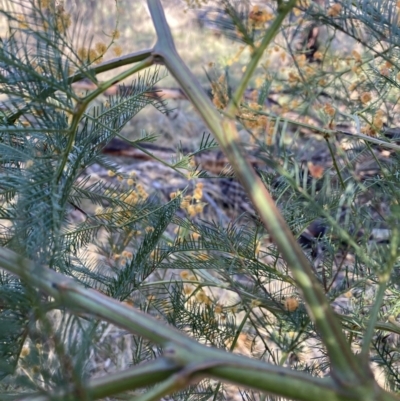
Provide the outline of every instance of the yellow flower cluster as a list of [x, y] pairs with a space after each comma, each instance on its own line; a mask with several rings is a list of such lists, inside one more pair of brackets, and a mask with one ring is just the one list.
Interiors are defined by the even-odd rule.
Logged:
[[146, 200], [148, 198], [148, 194], [146, 190], [144, 189], [143, 185], [139, 183], [140, 184], [136, 184], [135, 189], [128, 194], [124, 200], [127, 203], [132, 205], [142, 200]]
[[258, 5], [254, 5], [249, 14], [249, 20], [252, 25], [257, 28], [262, 27], [263, 27], [265, 23], [273, 19], [274, 15], [270, 12], [265, 9], [261, 9]]
[[98, 55], [102, 57], [105, 53], [107, 49], [107, 45], [101, 42], [97, 42], [95, 45], [95, 49], [98, 54]]
[[328, 116], [333, 117], [335, 115], [336, 111], [334, 107], [329, 103], [327, 103], [323, 106], [323, 110]]
[[122, 200], [127, 203], [133, 205], [140, 201], [146, 200], [149, 196], [142, 184], [136, 182], [136, 172], [130, 172], [128, 176], [125, 176], [112, 170], [109, 170], [107, 174], [110, 177], [116, 177], [118, 181], [122, 182], [126, 179], [126, 184], [130, 187], [134, 187], [122, 196]]
[[133, 256], [132, 252], [124, 250], [121, 254], [115, 254], [113, 255], [113, 259], [117, 262], [119, 266], [121, 266], [125, 265], [128, 261], [132, 260]]
[[27, 23], [25, 15], [21, 14], [17, 16], [18, 24], [19, 28], [24, 29], [28, 29], [29, 27], [28, 23]]
[[40, 3], [39, 3], [42, 8], [50, 8], [50, 7], [52, 4], [52, 0], [40, 0]]
[[71, 15], [65, 12], [61, 12], [56, 14], [56, 29], [61, 33], [65, 33], [67, 29], [71, 26], [72, 21], [71, 19]]
[[340, 13], [342, 9], [342, 8], [341, 4], [337, 3], [334, 3], [328, 10], [327, 15], [330, 17], [337, 17]]
[[[211, 299], [205, 292], [203, 289], [198, 289], [197, 285], [185, 283], [183, 287], [183, 293], [189, 297], [192, 297], [193, 294], [195, 297], [189, 300], [190, 304], [195, 302], [199, 304], [209, 306], [213, 303]], [[198, 282], [198, 279], [192, 274], [188, 271], [182, 271], [180, 274], [182, 280], [187, 281]], [[218, 309], [222, 311], [222, 308]]]
[[[192, 195], [184, 196], [181, 202], [181, 208], [187, 212], [190, 217], [194, 217], [198, 214], [202, 213], [205, 205], [201, 200], [203, 196], [203, 183], [199, 182], [196, 185]], [[180, 191], [170, 193], [170, 198], [173, 199], [180, 195]]]
[[[226, 62], [227, 66], [230, 66], [235, 63], [239, 61], [240, 57], [243, 52], [243, 51], [245, 48], [245, 46], [240, 46], [238, 52], [230, 59]], [[213, 66], [212, 64], [211, 66]]]
[[283, 304], [285, 309], [290, 312], [293, 312], [297, 310], [299, 306], [299, 304], [298, 300], [294, 297], [290, 297], [286, 299], [285, 299]]
[[243, 124], [247, 129], [252, 130], [252, 133], [257, 136], [264, 132], [266, 139], [267, 145], [271, 145], [275, 128], [275, 121], [271, 120], [268, 116], [257, 114], [257, 111], [262, 109], [262, 106], [256, 103], [249, 103], [249, 106], [253, 110], [242, 110], [240, 116], [240, 118]]
[[107, 45], [101, 42], [97, 42], [99, 43], [96, 43], [94, 48], [88, 48], [82, 47], [77, 50], [77, 54], [79, 58], [82, 63], [95, 63], [97, 64], [101, 62], [104, 55], [107, 49]]
[[[57, 2], [53, 0], [39, 0], [39, 4], [42, 9], [47, 9], [54, 18], [55, 26], [56, 30], [61, 33], [65, 33], [67, 29], [71, 26], [72, 20], [71, 15], [65, 11], [64, 5], [64, 1]], [[50, 24], [46, 21], [44, 21], [43, 26], [46, 31]]]
[[112, 33], [112, 39], [115, 40], [119, 39], [120, 37], [120, 31], [118, 30], [114, 30]]
[[376, 136], [377, 132], [381, 130], [382, 130], [384, 123], [385, 117], [386, 115], [384, 111], [379, 109], [375, 113], [372, 119], [372, 123], [368, 124], [361, 128], [361, 132], [369, 136]]
[[113, 51], [114, 55], [118, 57], [119, 56], [123, 53], [123, 49], [120, 45], [116, 45], [115, 42], [117, 40], [120, 38], [120, 31], [116, 29], [117, 30], [112, 31], [111, 35], [113, 46]]
[[121, 46], [117, 45], [113, 48], [113, 50], [114, 54], [118, 57], [119, 56], [123, 53], [123, 50]]
[[213, 97], [213, 103], [216, 107], [217, 109], [224, 110], [227, 105], [229, 100], [227, 83], [226, 80], [225, 75], [221, 75], [218, 80], [219, 81], [211, 83], [211, 90]]
[[369, 103], [367, 102], [371, 101], [372, 97], [371, 93], [367, 92], [363, 92], [360, 96], [360, 101], [364, 104]]
[[[134, 205], [139, 202], [147, 199], [148, 195], [142, 184], [136, 182], [134, 178], [136, 173], [134, 172], [130, 173], [127, 178], [120, 174], [116, 174], [115, 172], [110, 170], [107, 174], [111, 177], [115, 177], [121, 182], [125, 180], [127, 184], [131, 187], [128, 191], [121, 191], [123, 192], [108, 190], [105, 191], [105, 195], [120, 201], [124, 202], [129, 205]], [[122, 207], [119, 206], [114, 208], [110, 207], [105, 208], [98, 206], [95, 210], [94, 214], [104, 219], [113, 221], [119, 224], [124, 224], [126, 220], [131, 218], [131, 212], [126, 210]], [[146, 227], [145, 232], [150, 232], [154, 229], [151, 227]], [[135, 234], [136, 235], [142, 234], [138, 230]]]
[[235, 314], [238, 310], [237, 306], [231, 306], [229, 307], [220, 303], [216, 299], [212, 299], [207, 293], [205, 289], [201, 287], [201, 281], [192, 272], [185, 270], [180, 272], [181, 279], [185, 282], [183, 286], [183, 293], [187, 298], [188, 305], [198, 305], [204, 307], [204, 317], [205, 319], [209, 319], [214, 324], [218, 324], [217, 320], [212, 316], [218, 315], [219, 319], [224, 320], [227, 318], [227, 313]]

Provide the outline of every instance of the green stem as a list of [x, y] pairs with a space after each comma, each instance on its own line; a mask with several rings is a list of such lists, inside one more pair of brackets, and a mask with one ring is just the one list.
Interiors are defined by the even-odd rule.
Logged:
[[[74, 74], [68, 78], [68, 84], [71, 84], [77, 82], [94, 74], [95, 75], [126, 65], [133, 64], [131, 63], [142, 61], [151, 56], [152, 52], [152, 49], [148, 50], [144, 50], [126, 55], [103, 63], [90, 69], [87, 71], [80, 71]], [[21, 109], [11, 115], [7, 118], [6, 125], [13, 125], [17, 119], [30, 110], [31, 103], [29, 103]], [[39, 98], [43, 100], [54, 93], [57, 89], [53, 88], [57, 85], [52, 84], [50, 88], [42, 91], [34, 101], [36, 103]]]
[[[37, 266], [8, 249], [0, 248], [0, 267], [5, 269], [19, 276], [33, 287], [45, 292], [53, 298], [73, 310], [86, 312], [126, 329], [130, 332], [143, 336], [156, 343], [164, 345], [165, 356], [175, 364], [159, 366], [161, 370], [166, 369], [163, 374], [169, 376], [177, 366], [185, 367], [190, 369], [190, 366], [199, 367], [203, 374], [210, 375], [221, 380], [233, 381], [240, 385], [248, 386], [260, 390], [290, 398], [305, 401], [318, 401], [322, 399], [336, 401], [365, 400], [364, 393], [371, 390], [355, 384], [351, 386], [337, 386], [332, 379], [323, 379], [301, 372], [284, 368], [200, 344], [171, 326], [161, 325], [156, 319], [106, 296], [97, 291], [85, 288], [78, 284], [72, 279], [45, 267]], [[379, 388], [379, 400], [399, 400]], [[101, 391], [118, 392], [119, 388], [114, 388], [111, 382]], [[147, 376], [141, 376], [143, 380], [152, 380]], [[210, 367], [203, 371], [205, 365]], [[145, 382], [141, 381], [137, 385], [141, 385]]]
[[345, 189], [345, 185], [343, 179], [336, 161], [335, 155], [334, 153], [331, 145], [328, 138], [325, 138], [332, 160], [333, 164], [339, 179], [339, 181], [343, 190]]
[[176, 373], [139, 396], [135, 396], [129, 400], [134, 401], [157, 401], [168, 395], [175, 393], [187, 387], [190, 383], [190, 376], [186, 374], [184, 369], [180, 370], [182, 371]]
[[[131, 391], [158, 383], [159, 381], [168, 379], [171, 375], [175, 374], [179, 369], [176, 365], [165, 359], [158, 359], [158, 360], [135, 366], [127, 370], [103, 376], [89, 381], [85, 386], [86, 392], [92, 400], [109, 397], [127, 391]], [[75, 393], [73, 388], [57, 393], [59, 394], [45, 395], [36, 395], [32, 394], [18, 399], [21, 401], [61, 401], [69, 398], [66, 395]]]
[[[240, 333], [241, 333], [248, 318], [251, 312], [251, 311], [250, 307], [247, 311], [240, 324], [236, 331], [235, 336], [229, 349], [230, 352], [233, 352], [239, 338]], [[214, 394], [213, 401], [216, 401], [221, 385], [221, 382], [219, 382], [214, 391]]]
[[336, 138], [339, 135], [343, 135], [350, 138], [355, 139], [359, 139], [363, 140], [367, 142], [376, 144], [384, 148], [392, 149], [400, 152], [400, 146], [393, 143], [387, 142], [374, 137], [369, 136], [359, 133], [351, 133], [346, 131], [338, 130], [332, 130], [305, 123], [295, 120], [280, 116], [276, 116], [275, 114], [258, 110], [248, 107], [244, 105], [245, 108], [258, 114], [267, 116], [273, 120], [281, 120], [300, 127], [303, 127], [312, 131], [313, 134], [327, 136]]
[[175, 171], [176, 173], [185, 178], [188, 176], [184, 173], [177, 168], [173, 165], [164, 161], [164, 160], [158, 157], [137, 143], [131, 141], [123, 136], [119, 134], [117, 136], [137, 149], [141, 151], [149, 156], [153, 159], [156, 160], [163, 165]]
[[[68, 307], [74, 311], [84, 311], [146, 338], [155, 343], [163, 345], [167, 348], [172, 346], [179, 357], [173, 360], [180, 366], [196, 363], [200, 364], [210, 360], [218, 359], [227, 364], [242, 365], [242, 369], [250, 368], [263, 371], [267, 376], [278, 377], [285, 372], [283, 368], [247, 358], [237, 355], [226, 353], [225, 351], [207, 347], [198, 343], [171, 326], [162, 325], [154, 318], [104, 295], [97, 291], [82, 287], [73, 280], [48, 268], [38, 266], [7, 249], [0, 248], [0, 267], [5, 269], [19, 276], [33, 287], [37, 288]], [[316, 383], [321, 381], [301, 372], [288, 372], [289, 376], [298, 377], [298, 382], [310, 380]]]
[[370, 346], [374, 333], [382, 303], [383, 303], [385, 291], [391, 275], [394, 266], [398, 258], [398, 247], [400, 238], [398, 229], [394, 228], [392, 231], [392, 235], [390, 245], [390, 256], [385, 266], [381, 268], [381, 271], [378, 271], [379, 283], [377, 296], [376, 296], [372, 310], [370, 314], [370, 318], [363, 339], [363, 344], [361, 354], [365, 365], [368, 365], [369, 352]]
[[152, 49], [149, 49], [136, 52], [107, 61], [95, 66], [88, 71], [78, 72], [74, 74], [68, 78], [68, 83], [71, 84], [79, 81], [89, 76], [93, 75], [97, 75], [101, 73], [109, 71], [119, 67], [125, 66], [134, 63], [143, 61], [151, 57], [152, 53]]
[[89, 103], [116, 83], [128, 77], [133, 74], [138, 72], [154, 64], [154, 60], [151, 56], [146, 59], [111, 79], [103, 83], [95, 90], [88, 95], [79, 102], [77, 104], [74, 111], [74, 114], [69, 131], [69, 135], [68, 142], [61, 161], [59, 165], [56, 179], [59, 183], [65, 167], [70, 153], [74, 144], [79, 123]]
[[370, 313], [370, 317], [365, 331], [363, 335], [363, 342], [362, 347], [361, 356], [365, 365], [368, 365], [369, 358], [370, 344], [372, 340], [375, 330], [376, 323], [378, 319], [379, 313], [383, 300], [387, 284], [387, 281], [383, 281], [379, 283], [377, 296], [375, 298], [373, 307]]
[[277, 15], [265, 34], [261, 43], [258, 47], [255, 48], [250, 61], [246, 67], [246, 69], [242, 79], [227, 107], [226, 111], [229, 116], [234, 117], [244, 93], [248, 86], [250, 80], [254, 74], [260, 60], [268, 46], [276, 35], [283, 21], [295, 5], [297, 0], [289, 0], [288, 2], [280, 7]]
[[267, 229], [270, 233], [291, 270], [294, 277], [303, 294], [311, 315], [322, 337], [332, 364], [332, 369], [339, 380], [347, 385], [363, 381], [370, 382], [369, 372], [365, 371], [353, 354], [342, 331], [341, 326], [313, 273], [311, 266], [264, 185], [244, 156], [242, 150], [239, 146], [239, 138], [234, 121], [220, 116], [197, 80], [186, 66], [177, 53], [159, 0], [148, 0], [148, 4], [159, 40], [154, 47], [154, 55], [162, 59], [168, 69], [178, 82], [187, 96], [200, 114], [216, 138], [253, 203]]

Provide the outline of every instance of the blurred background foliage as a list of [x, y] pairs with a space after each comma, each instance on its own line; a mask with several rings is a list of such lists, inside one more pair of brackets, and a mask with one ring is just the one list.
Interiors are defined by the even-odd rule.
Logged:
[[[2, 1], [1, 5], [0, 56], [0, 191], [1, 245], [74, 278], [85, 285], [142, 310], [207, 344], [322, 377], [329, 375], [329, 359], [285, 264], [207, 129], [174, 81], [161, 66], [113, 86], [90, 103], [77, 128], [76, 139], [61, 171], [60, 167], [77, 101], [100, 82], [113, 78], [119, 69], [94, 76], [89, 66], [153, 46], [155, 35], [145, 2], [114, 1], [64, 1]], [[399, 387], [397, 232], [399, 214], [398, 129], [400, 67], [398, 63], [399, 5], [393, 1], [322, 2], [300, 1], [263, 57], [247, 89], [236, 117], [241, 139], [250, 160], [270, 192], [307, 255], [326, 294], [338, 314], [354, 352], [359, 352], [365, 326], [376, 296], [378, 277], [385, 269], [391, 274], [379, 311], [379, 321], [371, 345], [371, 364], [379, 384], [397, 392]], [[83, 388], [85, 381], [156, 357], [162, 351], [151, 342], [89, 316], [75, 316], [13, 275], [0, 271], [0, 389], [10, 397], [28, 391], [48, 392], [68, 382]], [[276, 14], [275, 2], [240, 1], [173, 1], [163, 2], [179, 53], [222, 114], [255, 48]], [[277, 399], [209, 380], [176, 395], [180, 399]], [[79, 70], [84, 78], [72, 84], [67, 77]]]

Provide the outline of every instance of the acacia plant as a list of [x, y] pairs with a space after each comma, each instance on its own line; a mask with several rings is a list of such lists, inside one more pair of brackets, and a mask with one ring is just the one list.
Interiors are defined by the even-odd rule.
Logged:
[[[387, 128], [397, 121], [398, 64], [397, 4], [374, 2], [333, 3], [281, 1], [262, 6], [222, 1], [212, 8], [214, 28], [242, 44], [241, 53], [249, 50], [249, 60], [239, 81], [231, 86], [230, 75], [240, 55], [228, 63], [223, 74], [215, 66], [211, 99], [177, 52], [160, 0], [147, 0], [157, 37], [154, 47], [102, 63], [103, 56], [119, 37], [117, 26], [106, 43], [79, 45], [81, 24], [73, 22], [63, 3], [40, 0], [2, 2], [0, 12], [9, 25], [0, 45], [1, 118], [0, 122], [1, 188], [0, 365], [2, 399], [44, 400], [99, 399], [125, 393], [139, 400], [157, 400], [171, 393], [180, 398], [221, 398], [232, 391], [247, 399], [269, 396], [300, 400], [396, 400], [400, 382], [396, 338], [400, 332], [397, 317], [397, 257], [399, 252], [397, 146], [394, 131]], [[167, 103], [152, 90], [166, 70], [173, 77], [212, 133], [204, 136], [197, 150], [179, 150], [175, 161], [162, 160], [145, 145], [158, 137], [147, 134], [130, 141], [120, 131], [142, 108], [152, 105], [162, 113], [169, 113]], [[206, 188], [212, 174], [195, 166], [198, 155], [220, 147], [234, 172], [216, 178], [224, 183], [238, 180], [255, 212], [250, 218], [239, 217], [228, 223], [206, 219]], [[149, 155], [186, 182], [166, 200], [146, 189], [142, 180], [102, 153], [116, 136]], [[131, 76], [135, 80], [105, 101], [98, 101], [111, 87]], [[339, 56], [334, 46], [338, 38], [357, 47]], [[328, 162], [306, 157], [317, 146], [328, 154]], [[95, 377], [97, 360], [103, 358], [106, 375]], [[83, 81], [90, 84], [88, 92], [78, 93], [73, 84]], [[373, 164], [368, 174], [358, 166], [364, 159]], [[115, 75], [103, 83], [97, 77], [104, 71]], [[130, 366], [118, 371], [121, 359], [128, 358]], [[241, 134], [248, 133], [249, 143], [243, 145]], [[377, 234], [390, 233], [379, 243]], [[382, 386], [374, 379], [384, 373]], [[116, 67], [125, 67], [125, 71], [113, 74]], [[110, 179], [101, 179], [102, 167]], [[117, 329], [112, 341], [104, 339]]]

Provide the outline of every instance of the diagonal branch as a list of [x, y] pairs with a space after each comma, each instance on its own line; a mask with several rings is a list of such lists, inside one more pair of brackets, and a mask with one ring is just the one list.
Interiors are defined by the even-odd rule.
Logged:
[[[260, 217], [268, 230], [271, 234], [284, 258], [288, 264], [297, 283], [302, 292], [310, 314], [320, 332], [327, 350], [332, 366], [332, 373], [343, 383], [368, 383], [371, 379], [370, 373], [363, 368], [357, 359], [352, 353], [343, 332], [340, 324], [314, 275], [310, 265], [301, 248], [294, 237], [269, 193], [244, 156], [240, 145], [235, 121], [227, 117], [222, 117], [216, 110], [196, 78], [187, 67], [176, 51], [162, 7], [159, 0], [148, 0], [148, 4], [156, 30], [158, 40], [154, 47], [154, 55], [162, 59], [169, 71], [173, 75], [217, 139], [258, 212]], [[287, 15], [295, 4], [295, 0], [291, 0], [284, 6], [280, 7], [278, 13], [280, 21]]]
[[[91, 400], [113, 396], [120, 393], [137, 389], [153, 385], [162, 380], [166, 380], [181, 369], [174, 364], [164, 358], [159, 359], [135, 366], [124, 371], [111, 374], [90, 380], [85, 387], [85, 389]], [[76, 394], [74, 388], [69, 388], [56, 394], [49, 394], [43, 395], [31, 394], [19, 399], [21, 401], [64, 401], [70, 395]]]
[[[362, 398], [350, 398], [351, 392], [360, 390], [351, 388], [338, 389], [333, 380], [314, 377], [307, 373], [289, 369], [203, 345], [169, 325], [161, 325], [158, 320], [138, 310], [91, 289], [85, 288], [72, 279], [45, 267], [38, 266], [8, 249], [0, 248], [0, 268], [4, 268], [29, 283], [32, 287], [44, 292], [76, 313], [84, 311], [146, 338], [153, 342], [164, 346], [165, 359], [169, 360], [154, 365], [160, 381], [167, 379], [177, 372], [177, 367], [190, 369], [194, 368], [193, 375], [211, 376], [224, 380], [230, 381], [262, 391], [273, 393], [304, 401], [315, 401], [333, 399], [338, 391], [347, 396], [346, 400], [355, 399], [362, 400]], [[128, 371], [116, 377], [125, 390], [128, 384], [125, 379], [129, 376], [132, 381], [130, 388], [136, 388], [142, 384], [150, 383], [147, 368], [143, 365], [143, 375], [138, 371]], [[92, 392], [93, 398], [119, 392], [119, 386], [114, 387], [111, 379], [100, 382], [95, 380], [89, 383], [89, 388]], [[33, 397], [25, 401], [46, 401], [41, 397], [37, 398]], [[396, 400], [388, 396], [385, 400]], [[381, 392], [386, 397], [387, 393]]]

